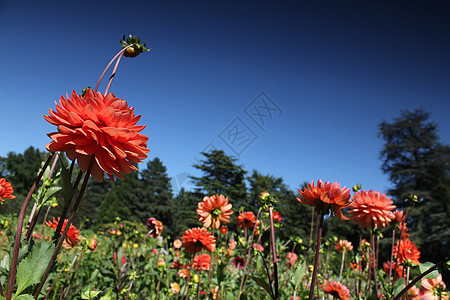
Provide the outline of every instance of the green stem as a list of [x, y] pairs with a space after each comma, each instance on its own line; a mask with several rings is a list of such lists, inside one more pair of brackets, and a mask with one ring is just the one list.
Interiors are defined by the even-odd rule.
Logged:
[[324, 217], [324, 213], [323, 210], [320, 214], [317, 236], [316, 247], [315, 259], [313, 273], [311, 281], [311, 284], [309, 296], [309, 300], [312, 300], [314, 297], [314, 290], [317, 273], [319, 259], [320, 253], [320, 249], [322, 233], [323, 221]]
[[278, 280], [277, 261], [277, 257], [275, 239], [274, 227], [273, 216], [273, 208], [269, 207], [270, 226], [271, 230], [271, 238], [272, 250], [273, 256], [272, 254], [274, 269], [274, 299], [277, 300], [279, 299], [278, 286]]

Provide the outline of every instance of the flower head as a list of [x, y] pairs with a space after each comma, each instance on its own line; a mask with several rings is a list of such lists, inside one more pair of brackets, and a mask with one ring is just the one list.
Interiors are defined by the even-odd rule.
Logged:
[[234, 257], [234, 258], [232, 262], [233, 264], [236, 268], [241, 269], [244, 267], [245, 263], [244, 259], [242, 258], [243, 257], [238, 256]]
[[380, 192], [371, 190], [369, 191], [362, 190], [354, 194], [353, 198], [353, 202], [350, 206], [350, 212], [352, 220], [363, 228], [367, 227], [370, 228], [378, 228], [380, 229], [386, 227], [395, 217], [392, 211], [397, 207], [393, 205], [392, 200]]
[[253, 243], [252, 246], [253, 248], [261, 252], [264, 252], [264, 248], [261, 244], [257, 243]]
[[274, 221], [278, 221], [281, 222], [284, 218], [279, 215], [281, 214], [277, 211], [275, 212], [273, 212], [273, 219]]
[[433, 279], [430, 279], [422, 278], [421, 282], [422, 284], [421, 293], [422, 291], [423, 295], [420, 299], [429, 300], [448, 300], [449, 298], [448, 292], [446, 290], [446, 286], [442, 279], [442, 277], [439, 273], [439, 276]]
[[253, 212], [243, 212], [239, 214], [237, 218], [237, 226], [242, 229], [249, 229], [255, 226], [256, 221], [256, 217]]
[[179, 285], [176, 283], [171, 283], [170, 285], [172, 293], [175, 294], [179, 294], [181, 289]]
[[347, 240], [339, 240], [335, 247], [335, 249], [339, 252], [347, 251], [351, 251], [353, 248], [353, 247], [352, 243]]
[[[72, 224], [71, 224], [68, 230], [66, 237], [66, 242], [68, 243], [68, 247], [70, 248], [77, 245], [81, 240], [80, 234], [77, 228]], [[53, 218], [53, 222], [48, 221], [47, 220], [46, 225], [54, 229], [55, 231], [57, 228], [58, 223], [60, 219], [59, 217], [57, 220]], [[69, 219], [65, 219], [61, 229], [61, 235], [64, 230], [67, 224], [68, 220]]]
[[163, 229], [163, 225], [162, 222], [159, 221], [154, 218], [148, 218], [147, 221], [147, 229], [149, 230], [148, 235], [152, 237], [156, 237], [160, 235], [161, 234]]
[[209, 271], [210, 267], [211, 259], [210, 255], [206, 254], [202, 254], [194, 257], [193, 264], [193, 268], [196, 270], [202, 270]]
[[[416, 265], [419, 265], [420, 252], [413, 242], [408, 239], [403, 239], [405, 240], [398, 241], [396, 245], [394, 246], [393, 253], [394, 256], [398, 257], [400, 264], [409, 263]], [[399, 248], [399, 244], [400, 246], [400, 251]]]
[[[393, 271], [396, 270], [396, 278], [403, 278], [404, 268], [402, 265], [397, 265], [397, 267], [395, 262], [384, 262], [383, 265], [383, 269], [387, 275], [388, 273], [389, 275], [389, 269], [391, 269], [391, 272], [395, 272]], [[392, 264], [392, 268], [391, 266]]]
[[228, 232], [228, 228], [225, 226], [221, 226], [220, 229], [220, 233], [223, 234], [227, 234]]
[[178, 249], [181, 248], [182, 244], [181, 240], [177, 239], [175, 240], [174, 240], [173, 244], [174, 248]]
[[196, 228], [186, 230], [183, 236], [182, 235], [183, 247], [185, 248], [185, 252], [195, 253], [199, 252], [204, 249], [210, 252], [215, 252], [215, 243], [216, 241], [214, 236], [210, 233], [209, 233], [207, 229], [203, 228], [196, 227]]
[[292, 252], [288, 252], [286, 256], [287, 261], [289, 266], [293, 266], [296, 262], [298, 258], [298, 255], [296, 253]]
[[13, 199], [16, 197], [13, 194], [12, 196], [13, 190], [11, 183], [7, 182], [6, 182], [5, 178], [0, 178], [0, 203], [4, 201], [4, 198]]
[[112, 179], [114, 175], [124, 180], [123, 174], [127, 174], [137, 169], [132, 163], [139, 163], [146, 159], [148, 151], [147, 146], [148, 137], [140, 133], [146, 126], [136, 125], [141, 115], [134, 115], [134, 107], [129, 107], [126, 101], [116, 97], [111, 93], [104, 95], [99, 92], [95, 93], [92, 89], [87, 89], [84, 97], [73, 91], [70, 99], [61, 96], [59, 103], [56, 103], [56, 112], [49, 108], [49, 115], [44, 115], [45, 120], [58, 127], [58, 131], [48, 134], [53, 141], [47, 145], [47, 149], [52, 152], [60, 151], [65, 152], [70, 160], [77, 160], [80, 168], [84, 173], [87, 169], [92, 156], [95, 156], [91, 173], [95, 181], [102, 182], [105, 171]]
[[349, 300], [350, 298], [350, 292], [348, 288], [344, 285], [341, 283], [334, 281], [329, 282], [325, 281], [323, 285], [324, 293], [326, 294], [330, 294], [336, 298], [342, 300]]
[[326, 182], [324, 183], [319, 179], [316, 186], [314, 185], [314, 181], [302, 190], [298, 190], [301, 197], [296, 199], [301, 203], [308, 205], [312, 205], [318, 208], [318, 210], [326, 214], [331, 213], [332, 216], [335, 215], [339, 218], [345, 220], [349, 219], [343, 215], [341, 210], [349, 206], [350, 204], [350, 189], [346, 188], [347, 187], [340, 188], [340, 184], [336, 182], [332, 183]]
[[197, 213], [199, 214], [198, 220], [202, 222], [205, 228], [211, 227], [217, 230], [220, 226], [220, 224], [226, 224], [230, 222], [230, 217], [234, 211], [231, 210], [232, 204], [228, 203], [228, 198], [223, 195], [213, 195], [209, 197], [204, 197], [203, 201], [198, 203]]

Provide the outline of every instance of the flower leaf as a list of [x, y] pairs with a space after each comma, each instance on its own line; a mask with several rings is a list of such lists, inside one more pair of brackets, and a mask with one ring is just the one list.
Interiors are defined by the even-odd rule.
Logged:
[[[431, 262], [426, 262], [424, 263], [420, 263], [419, 266], [420, 272], [423, 273], [434, 266], [435, 265]], [[429, 279], [433, 279], [439, 276], [439, 272], [436, 270], [434, 270], [428, 274], [424, 276], [424, 278]]]
[[302, 279], [305, 274], [306, 270], [306, 265], [304, 260], [297, 268], [295, 272], [294, 279], [294, 285], [296, 291]]
[[272, 298], [273, 296], [273, 292], [271, 288], [268, 283], [263, 280], [263, 279], [249, 275], [250, 278], [254, 280], [257, 284], [258, 285], [267, 291]]
[[403, 289], [405, 284], [405, 280], [402, 278], [400, 278], [396, 280], [393, 286], [394, 288], [392, 295], [398, 295], [402, 290]]
[[[30, 286], [39, 282], [51, 258], [54, 248], [53, 244], [50, 242], [45, 242], [43, 241], [38, 244], [32, 248], [31, 252], [19, 265], [17, 271], [17, 281], [18, 287], [16, 293], [18, 295]], [[14, 299], [18, 299], [17, 297]]]

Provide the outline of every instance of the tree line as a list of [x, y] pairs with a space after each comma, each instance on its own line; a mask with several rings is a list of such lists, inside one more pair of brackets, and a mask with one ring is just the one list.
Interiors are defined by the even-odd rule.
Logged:
[[[221, 149], [202, 153], [203, 160], [192, 166], [201, 172], [201, 176], [190, 178], [194, 187], [190, 191], [183, 188], [175, 195], [166, 168], [158, 156], [150, 160], [138, 171], [127, 175], [125, 181], [117, 179], [114, 183], [109, 180], [99, 183], [90, 179], [76, 222], [79, 227], [97, 229], [119, 219], [146, 224], [146, 219], [153, 216], [164, 223], [164, 234], [176, 237], [182, 234], [185, 229], [200, 225], [195, 210], [199, 201], [212, 194], [225, 194], [233, 205], [233, 211], [258, 211], [258, 196], [263, 190], [273, 194], [279, 199], [276, 207], [283, 219], [277, 235], [281, 240], [298, 239], [309, 240], [311, 227], [311, 207], [299, 204], [295, 199], [298, 195], [297, 189], [292, 190], [284, 183], [283, 178], [261, 173], [257, 170], [247, 171], [239, 164], [237, 159], [226, 155]], [[385, 142], [380, 152], [381, 167], [394, 186], [387, 193], [398, 207], [405, 210], [409, 207], [407, 223], [412, 239], [420, 249], [424, 260], [435, 261], [450, 254], [450, 147], [440, 141], [437, 124], [429, 120], [429, 113], [420, 108], [413, 111], [402, 111], [400, 116], [389, 122], [385, 120], [378, 125], [379, 135]], [[5, 177], [14, 187], [16, 198], [12, 201], [6, 201], [0, 208], [2, 214], [17, 213], [43, 161], [48, 154], [30, 146], [24, 153], [9, 152], [6, 157], [0, 157], [0, 177]], [[337, 236], [341, 239], [348, 239], [356, 245], [363, 234], [357, 225], [332, 218], [325, 221], [325, 236]], [[417, 195], [416, 203], [404, 202], [412, 194]], [[63, 205], [50, 209], [50, 219], [53, 211], [56, 216]], [[305, 178], [305, 182], [299, 182], [298, 188], [302, 188], [305, 183], [315, 179]], [[237, 213], [235, 213], [229, 227], [233, 230]], [[390, 238], [386, 237], [383, 244], [388, 248]]]

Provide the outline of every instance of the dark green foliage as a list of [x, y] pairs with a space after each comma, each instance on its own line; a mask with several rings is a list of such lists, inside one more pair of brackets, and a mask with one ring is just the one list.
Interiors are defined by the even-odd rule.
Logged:
[[159, 220], [163, 223], [165, 228], [164, 231], [167, 234], [173, 234], [172, 227], [174, 220], [177, 216], [173, 213], [175, 209], [175, 204], [170, 179], [167, 173], [167, 170], [158, 157], [156, 157], [147, 163], [147, 168], [141, 172], [140, 188], [136, 191], [139, 195], [140, 201], [134, 204], [136, 205], [135, 214], [140, 222], [146, 223], [147, 218], [153, 217]]
[[450, 192], [449, 188], [450, 180], [450, 146], [441, 144], [439, 140], [437, 124], [428, 121], [429, 114], [420, 108], [412, 112], [408, 111], [402, 111], [401, 116], [391, 123], [384, 121], [379, 126], [379, 136], [385, 140], [385, 144], [381, 152], [382, 166], [383, 171], [388, 174], [395, 187], [388, 192], [394, 196], [395, 204], [400, 207], [412, 204], [404, 201], [411, 193], [418, 196], [419, 202], [416, 206], [410, 208], [407, 221], [412, 240], [416, 243], [422, 253], [421, 260], [437, 262], [445, 256], [450, 254]]
[[201, 154], [206, 158], [199, 164], [195, 164], [194, 167], [202, 171], [203, 175], [200, 177], [191, 177], [197, 187], [197, 192], [204, 195], [222, 194], [228, 197], [235, 211], [241, 207], [245, 207], [245, 203], [247, 194], [245, 182], [245, 177], [246, 171], [243, 170], [242, 166], [234, 164], [238, 160], [229, 156], [228, 156], [221, 150], [213, 150], [209, 153], [202, 152]]

